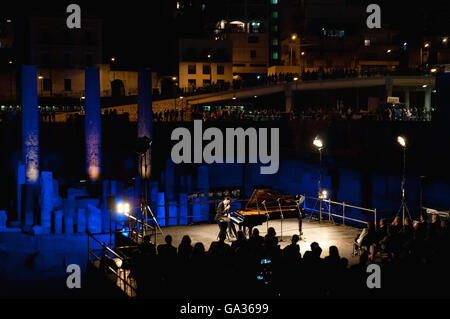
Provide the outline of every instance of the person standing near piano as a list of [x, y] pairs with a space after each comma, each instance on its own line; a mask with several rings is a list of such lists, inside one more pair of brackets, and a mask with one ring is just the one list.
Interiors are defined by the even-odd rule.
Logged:
[[225, 197], [225, 199], [218, 204], [216, 211], [215, 220], [218, 224], [219, 225], [220, 233], [225, 232], [226, 234], [227, 228], [229, 233], [229, 234], [233, 234], [233, 235], [236, 239], [236, 230], [229, 216], [229, 212], [231, 200], [229, 197]]

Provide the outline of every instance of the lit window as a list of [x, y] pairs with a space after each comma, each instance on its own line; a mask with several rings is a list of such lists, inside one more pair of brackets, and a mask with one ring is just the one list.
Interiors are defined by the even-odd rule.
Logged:
[[278, 60], [278, 52], [273, 52], [272, 55], [272, 59], [274, 60]]
[[366, 46], [370, 46], [370, 40], [369, 39], [365, 39], [364, 41], [364, 45]]
[[273, 39], [272, 42], [273, 47], [274, 46], [278, 46], [278, 39]]
[[278, 12], [277, 11], [273, 11], [272, 14], [272, 18], [276, 18], [274, 19], [278, 18]]
[[274, 5], [278, 4], [278, 0], [271, 0], [271, 4], [275, 4]]
[[272, 25], [272, 29], [274, 32], [278, 32], [278, 25], [274, 25], [273, 27]]

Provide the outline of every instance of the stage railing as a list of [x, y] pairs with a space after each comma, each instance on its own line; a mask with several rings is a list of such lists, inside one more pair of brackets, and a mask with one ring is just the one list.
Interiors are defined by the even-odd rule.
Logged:
[[[363, 213], [369, 213], [373, 215], [373, 221], [376, 227], [377, 221], [377, 209], [370, 209], [342, 202], [333, 201], [330, 199], [321, 199], [316, 197], [303, 195], [305, 196], [305, 200], [301, 206], [309, 212], [319, 215], [321, 221], [324, 214], [330, 221], [335, 219], [339, 220], [344, 224], [349, 222], [367, 225], [367, 220], [372, 219], [372, 217], [362, 216], [359, 219], [357, 216]], [[184, 225], [177, 222], [183, 218], [187, 224], [196, 221], [193, 219], [198, 219], [202, 221], [208, 221], [211, 216], [208, 209], [208, 213], [195, 215], [193, 214], [189, 214], [189, 209], [187, 215], [167, 216], [167, 215], [162, 218], [156, 216], [157, 207], [164, 207], [168, 209], [173, 206], [178, 207], [185, 206], [189, 207], [195, 205], [212, 205], [211, 209], [215, 209], [221, 200], [219, 199], [207, 199], [209, 200], [197, 201], [189, 201], [184, 204], [177, 203], [161, 205], [150, 205], [159, 223], [161, 220], [166, 225]], [[238, 200], [233, 200], [232, 203], [241, 203], [242, 209], [248, 200], [249, 199], [240, 199]], [[261, 207], [261, 211], [264, 211], [265, 207]], [[274, 208], [278, 208], [278, 206], [274, 206]], [[266, 207], [269, 209], [272, 207]]]
[[[128, 297], [136, 297], [137, 293], [136, 281], [132, 278], [129, 277], [131, 270], [122, 268], [128, 259], [120, 255], [105, 244], [94, 236], [98, 235], [106, 235], [110, 233], [93, 234], [88, 231], [88, 261], [91, 262], [97, 261], [99, 264], [99, 269], [104, 271], [106, 275], [111, 274], [115, 277], [115, 282], [112, 282], [123, 291]], [[101, 248], [93, 249], [91, 244], [91, 240], [95, 242]]]
[[[319, 222], [323, 219], [323, 215], [327, 216], [329, 221], [336, 221], [333, 219], [340, 219], [345, 226], [346, 221], [363, 224], [367, 225], [367, 221], [370, 218], [360, 219], [346, 216], [346, 212], [348, 213], [349, 210], [355, 210], [360, 213], [362, 212], [374, 214], [373, 215], [374, 226], [376, 227], [377, 223], [377, 209], [371, 209], [353, 205], [342, 202], [337, 202], [330, 199], [323, 199], [304, 195], [306, 200], [303, 203], [303, 208], [307, 211], [319, 215]], [[312, 201], [314, 202], [313, 206], [308, 205]], [[340, 211], [335, 208], [341, 208]]]

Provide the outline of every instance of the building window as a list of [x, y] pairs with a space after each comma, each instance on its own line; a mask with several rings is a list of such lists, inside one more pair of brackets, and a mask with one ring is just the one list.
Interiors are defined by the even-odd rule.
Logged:
[[220, 84], [224, 84], [226, 82], [222, 79], [220, 79], [216, 81], [218, 82], [216, 83]]
[[196, 86], [196, 80], [194, 79], [188, 79], [188, 86], [192, 88], [195, 88]]
[[212, 73], [211, 72], [211, 70], [210, 65], [206, 64], [204, 64], [203, 67], [203, 73], [204, 75]]
[[279, 42], [278, 43], [278, 38], [277, 40], [276, 38], [272, 40], [272, 46], [278, 46]]
[[261, 26], [260, 22], [254, 21], [252, 22], [251, 23], [251, 32], [253, 33], [257, 33], [259, 32], [260, 24]]
[[277, 53], [276, 51], [272, 53], [272, 59], [274, 60], [278, 60], [278, 51]]
[[196, 74], [196, 65], [194, 64], [190, 64], [192, 65], [188, 65], [188, 74]]
[[44, 78], [43, 81], [43, 91], [51, 91], [52, 85], [51, 79], [47, 78]]
[[274, 32], [278, 32], [278, 25], [273, 25], [272, 28], [273, 33]]
[[278, 4], [278, 0], [271, 0], [271, 4], [275, 5]]
[[273, 11], [272, 14], [272, 18], [277, 19], [278, 17], [278, 12], [277, 11]]
[[203, 82], [203, 86], [208, 86], [212, 83], [211, 82], [208, 78], [208, 80], [204, 79]]
[[217, 65], [217, 74], [219, 75], [223, 75], [224, 73], [224, 66], [222, 65]]
[[259, 42], [259, 38], [256, 36], [249, 36], [248, 39], [248, 43], [257, 43]]
[[364, 41], [364, 45], [366, 46], [370, 46], [370, 40], [369, 39], [365, 39]]
[[256, 57], [256, 50], [251, 50], [250, 53], [250, 57], [253, 59], [257, 58]]
[[64, 79], [64, 90], [67, 91], [71, 91], [72, 89], [71, 83], [71, 79]]

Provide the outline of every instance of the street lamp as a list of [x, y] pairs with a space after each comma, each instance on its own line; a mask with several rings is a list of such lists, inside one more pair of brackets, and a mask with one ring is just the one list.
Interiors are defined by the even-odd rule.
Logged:
[[320, 212], [319, 223], [322, 218], [322, 201], [324, 197], [323, 198], [322, 181], [322, 152], [324, 145], [323, 140], [318, 136], [316, 136], [313, 141], [313, 145], [319, 150], [319, 171], [318, 190], [318, 197], [320, 201]]
[[402, 221], [403, 227], [404, 229], [405, 211], [406, 211], [410, 217], [410, 215], [409, 210], [406, 204], [405, 194], [406, 192], [406, 156], [407, 140], [405, 136], [399, 135], [397, 139], [398, 144], [402, 147], [403, 153], [403, 169], [402, 173], [401, 192], [401, 205], [399, 211], [400, 212], [401, 210], [402, 214]]
[[210, 71], [209, 69], [210, 75], [210, 85], [212, 85], [212, 66], [211, 61], [212, 55], [210, 54], [208, 54], [207, 57], [209, 61], [209, 65]]
[[[292, 67], [293, 61], [293, 43], [290, 43], [290, 64]], [[291, 40], [294, 41], [297, 39], [297, 33], [296, 35], [295, 33], [291, 35]]]

